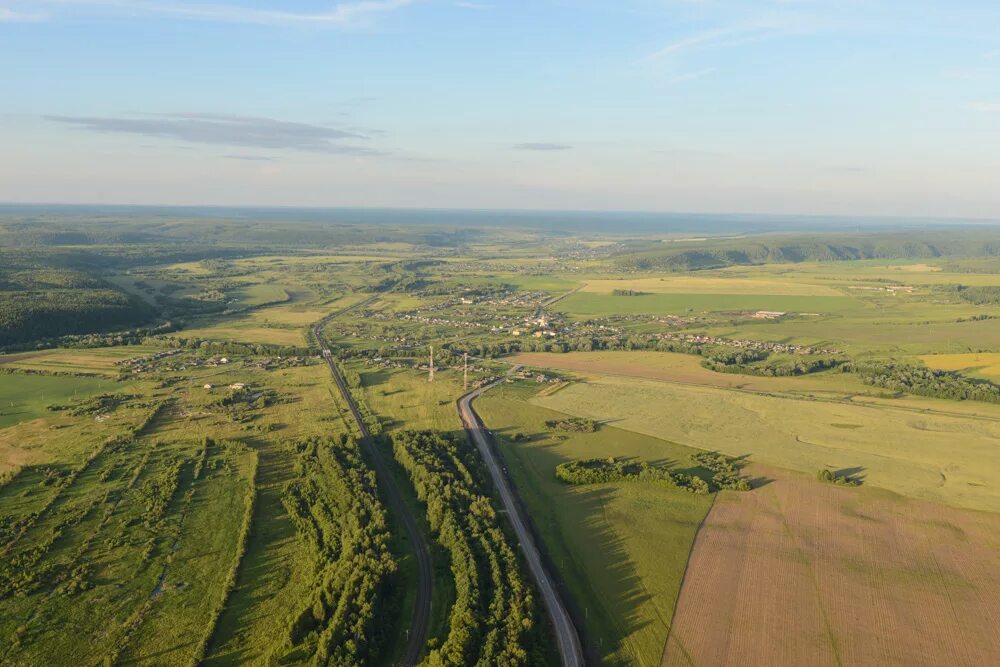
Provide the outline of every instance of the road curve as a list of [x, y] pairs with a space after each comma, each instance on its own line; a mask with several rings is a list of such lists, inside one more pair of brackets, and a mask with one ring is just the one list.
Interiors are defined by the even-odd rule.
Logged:
[[329, 349], [321, 331], [323, 325], [337, 316], [366, 303], [366, 301], [336, 312], [325, 318], [313, 326], [313, 333], [336, 383], [356, 422], [362, 437], [361, 444], [374, 466], [377, 479], [384, 492], [391, 511], [401, 522], [414, 551], [418, 568], [418, 582], [410, 627], [407, 634], [407, 645], [402, 661], [403, 667], [412, 667], [416, 665], [426, 644], [431, 612], [433, 572], [429, 549], [423, 535], [409, 507], [403, 499], [381, 451], [371, 438], [370, 433]]
[[516, 501], [516, 496], [505, 475], [491, 447], [485, 428], [472, 406], [472, 401], [497, 383], [483, 387], [461, 397], [457, 402], [459, 414], [469, 440], [475, 444], [485, 462], [518, 538], [521, 547], [536, 585], [543, 598], [545, 606], [555, 631], [562, 664], [565, 667], [581, 667], [585, 664], [578, 634], [570, 617], [549, 574], [544, 567], [540, 553], [535, 545], [533, 537], [521, 512], [521, 507]]

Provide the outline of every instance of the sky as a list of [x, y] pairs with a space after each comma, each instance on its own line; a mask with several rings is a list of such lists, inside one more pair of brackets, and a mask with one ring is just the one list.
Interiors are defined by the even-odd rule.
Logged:
[[577, 0], [142, 0], [0, 0], [0, 202], [552, 209], [1000, 218], [1000, 3], [996, 0]]

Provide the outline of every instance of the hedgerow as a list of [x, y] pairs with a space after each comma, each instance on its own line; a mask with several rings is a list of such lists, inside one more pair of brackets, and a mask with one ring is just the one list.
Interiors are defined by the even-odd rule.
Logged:
[[463, 460], [456, 440], [444, 434], [431, 431], [405, 431], [392, 435], [395, 457], [408, 473], [421, 500], [426, 503], [428, 520], [440, 543], [448, 553], [455, 587], [455, 598], [449, 617], [448, 635], [440, 647], [432, 649], [425, 662], [433, 667], [468, 665], [525, 665], [528, 659], [528, 636], [533, 626], [533, 604], [531, 592], [522, 574], [513, 546], [501, 527], [496, 512], [472, 471]]

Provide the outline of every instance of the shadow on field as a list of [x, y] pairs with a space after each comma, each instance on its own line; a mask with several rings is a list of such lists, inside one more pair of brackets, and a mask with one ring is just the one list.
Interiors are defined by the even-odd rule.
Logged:
[[[548, 571], [555, 581], [583, 642], [588, 664], [608, 664], [608, 654], [616, 649], [622, 640], [651, 623], [639, 612], [639, 607], [650, 599], [623, 542], [615, 531], [607, 515], [606, 507], [616, 494], [616, 489], [605, 486], [569, 486], [556, 480], [554, 472], [556, 465], [572, 460], [558, 453], [559, 444], [541, 444], [554, 435], [547, 432], [524, 433], [513, 427], [492, 428], [494, 450], [501, 440], [500, 451], [505, 474], [517, 494], [522, 513], [531, 529]], [[530, 458], [515, 454], [511, 450], [524, 445], [531, 446]], [[530, 483], [522, 486], [517, 484], [516, 477], [530, 478]], [[514, 433], [522, 433], [526, 438], [514, 440]], [[601, 600], [601, 605], [591, 604], [587, 600]], [[517, 469], [516, 475], [509, 474], [508, 467]]]

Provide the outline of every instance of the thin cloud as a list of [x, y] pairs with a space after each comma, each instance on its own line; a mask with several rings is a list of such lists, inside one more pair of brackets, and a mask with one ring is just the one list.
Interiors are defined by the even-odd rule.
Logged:
[[365, 135], [329, 127], [264, 118], [204, 113], [175, 113], [171, 114], [140, 114], [135, 117], [100, 117], [53, 115], [45, 116], [47, 120], [67, 124], [90, 132], [129, 134], [193, 143], [339, 154], [375, 155], [379, 152], [366, 147], [340, 143], [345, 140], [367, 140]]
[[459, 0], [454, 3], [455, 6], [460, 8], [483, 11], [495, 9], [495, 5], [482, 3]]
[[0, 8], [0, 23], [9, 22], [36, 22], [45, 20], [47, 15], [39, 13], [30, 13], [16, 12], [7, 8]]
[[1000, 101], [977, 101], [969, 104], [969, 108], [974, 111], [983, 112], [1000, 112]]
[[255, 162], [268, 162], [275, 161], [275, 157], [256, 155], [247, 155], [234, 154], [230, 155], [226, 155], [222, 156], [224, 159]]
[[360, 22], [375, 15], [388, 13], [412, 5], [415, 0], [362, 0], [337, 4], [325, 11], [306, 13], [264, 9], [231, 4], [206, 4], [180, 1], [176, 2], [120, 0], [42, 0], [42, 4], [54, 7], [58, 6], [100, 10], [113, 10], [132, 15], [143, 14], [167, 16], [210, 22], [267, 25], [291, 25], [346, 26]]
[[702, 31], [674, 41], [647, 55], [644, 60], [648, 62], [658, 61], [690, 51], [729, 47], [763, 40], [781, 34], [778, 30], [771, 26], [761, 24], [759, 25], [736, 26]]
[[517, 144], [513, 147], [518, 150], [535, 151], [561, 151], [570, 150], [574, 147], [565, 144], [541, 142], [529, 142]]

